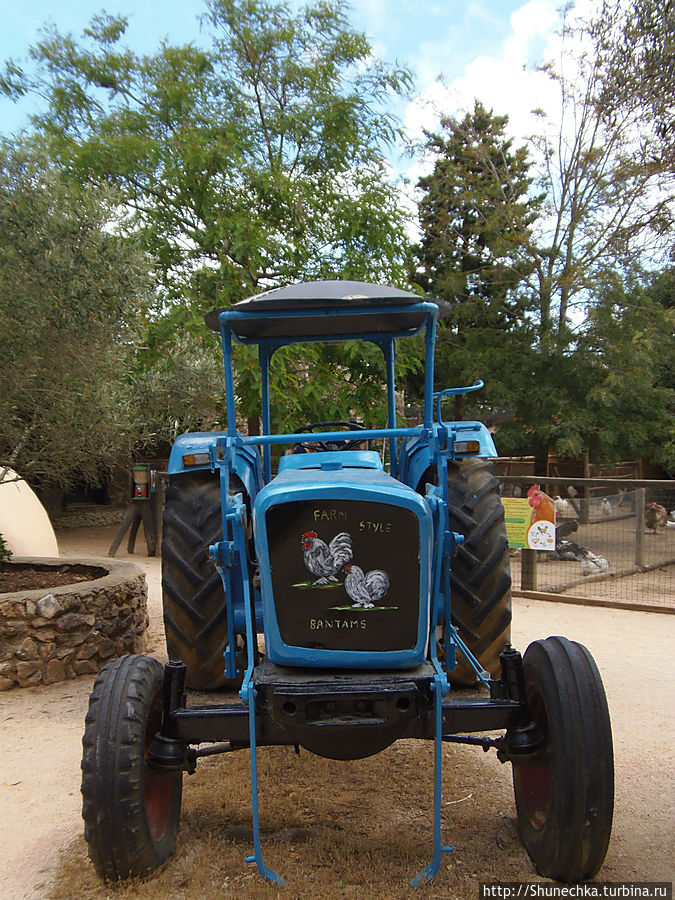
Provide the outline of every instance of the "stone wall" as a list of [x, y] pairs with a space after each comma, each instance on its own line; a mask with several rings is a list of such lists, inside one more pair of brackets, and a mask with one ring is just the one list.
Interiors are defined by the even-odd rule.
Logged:
[[116, 560], [12, 558], [12, 563], [62, 566], [66, 564], [92, 567], [92, 580], [52, 588], [0, 594], [0, 691], [12, 688], [51, 683], [84, 674], [95, 674], [110, 657], [143, 651], [148, 620], [147, 609], [147, 588], [144, 572], [133, 563]]

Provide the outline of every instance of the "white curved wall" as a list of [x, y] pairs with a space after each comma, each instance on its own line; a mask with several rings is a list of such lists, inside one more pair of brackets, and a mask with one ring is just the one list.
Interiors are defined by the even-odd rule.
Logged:
[[58, 546], [55, 534], [45, 509], [29, 485], [24, 480], [11, 480], [17, 477], [11, 470], [0, 485], [0, 531], [8, 548], [17, 556], [32, 556], [59, 557]]

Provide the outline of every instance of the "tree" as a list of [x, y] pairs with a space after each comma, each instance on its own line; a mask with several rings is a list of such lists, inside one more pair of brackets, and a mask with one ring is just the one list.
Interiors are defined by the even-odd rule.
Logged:
[[[387, 98], [408, 88], [408, 72], [375, 62], [366, 38], [349, 27], [342, 2], [330, 0], [292, 12], [286, 4], [260, 0], [210, 0], [203, 20], [210, 48], [161, 46], [155, 54], [141, 58], [122, 46], [126, 20], [105, 15], [94, 19], [80, 42], [51, 28], [31, 51], [32, 72], [10, 60], [0, 86], [10, 97], [33, 91], [46, 99], [45, 111], [33, 120], [57, 159], [84, 182], [114, 185], [123, 195], [129, 229], [139, 229], [153, 260], [161, 288], [158, 306], [148, 332], [146, 363], [149, 367], [169, 350], [176, 328], [203, 337], [202, 313], [275, 285], [332, 276], [394, 282], [404, 280], [407, 264], [406, 217], [386, 167], [382, 149], [397, 138], [396, 122], [384, 107]], [[327, 359], [316, 351], [278, 375], [302, 383], [302, 368], [310, 365], [319, 376]], [[244, 356], [239, 381], [245, 415], [254, 413], [258, 390], [245, 390], [251, 358]], [[288, 403], [284, 418], [290, 419], [294, 404]]]
[[[568, 320], [575, 297], [585, 306], [585, 292], [603, 282], [605, 272], [624, 265], [637, 251], [641, 257], [664, 252], [672, 235], [674, 170], [662, 152], [662, 143], [650, 110], [644, 101], [649, 75], [633, 69], [631, 82], [624, 81], [620, 90], [613, 90], [625, 55], [616, 43], [630, 41], [638, 8], [615, 0], [605, 0], [598, 14], [588, 21], [564, 20], [559, 67], [550, 63], [542, 67], [559, 88], [561, 117], [533, 140], [543, 162], [539, 180], [547, 199], [537, 262], [535, 286], [539, 295], [542, 337], [554, 336], [553, 344], [564, 345], [568, 332]], [[675, 70], [670, 66], [669, 76], [664, 72], [660, 89], [672, 98], [675, 91]]]
[[671, 472], [675, 472], [675, 303], [675, 272], [669, 269], [657, 274], [634, 272], [627, 285], [615, 277], [608, 280], [601, 292], [598, 302], [589, 313], [589, 326], [580, 342], [580, 353], [592, 366], [587, 406], [593, 414], [587, 426], [588, 446], [593, 459], [600, 463], [622, 458], [646, 457]]
[[675, 4], [670, 0], [633, 0], [624, 21], [619, 20], [613, 29], [594, 26], [600, 39], [596, 41], [597, 50], [605, 58], [602, 72], [603, 86], [601, 103], [610, 119], [613, 110], [619, 104], [631, 110], [641, 120], [641, 130], [650, 134], [650, 139], [659, 149], [661, 163], [665, 170], [675, 171], [675, 114], [673, 100], [673, 75], [675, 27]]
[[109, 191], [73, 185], [29, 146], [0, 144], [0, 313], [2, 317], [0, 383], [0, 474], [9, 465], [30, 481], [64, 487], [81, 477], [95, 484], [104, 473], [129, 457], [133, 416], [131, 399], [124, 389], [124, 375], [136, 334], [137, 322], [150, 295], [147, 262], [136, 242], [110, 232], [118, 201]]
[[[519, 287], [535, 267], [529, 253], [532, 227], [542, 198], [527, 196], [532, 180], [526, 147], [513, 148], [513, 141], [504, 136], [508, 118], [496, 116], [476, 101], [474, 111], [461, 118], [446, 117], [440, 121], [445, 134], [428, 135], [428, 147], [436, 156], [433, 173], [420, 179], [419, 187], [425, 192], [418, 206], [422, 239], [416, 251], [417, 269], [412, 278], [429, 293], [451, 302], [452, 308], [439, 333], [438, 382], [446, 386], [470, 383], [480, 376], [488, 383], [487, 402], [503, 407], [508, 401], [504, 367], [509, 365], [515, 350], [525, 354], [530, 347], [525, 318], [528, 308]], [[462, 397], [456, 398], [455, 417], [463, 417]]]
[[[597, 381], [603, 366], [620, 365], [635, 321], [634, 310], [619, 315], [615, 302], [608, 305], [607, 292], [611, 285], [615, 301], [617, 278], [628, 298], [635, 261], [660, 268], [670, 249], [673, 229], [672, 102], [675, 91], [675, 68], [672, 64], [672, 5], [643, 0], [630, 4], [609, 0], [588, 20], [575, 19], [570, 8], [565, 12], [559, 65], [549, 62], [541, 68], [559, 90], [559, 117], [551, 119], [540, 109], [541, 130], [531, 143], [536, 176], [532, 187], [544, 195], [537, 216], [516, 252], [504, 260], [515, 281], [506, 287], [506, 304], [519, 313], [500, 327], [501, 338], [487, 340], [487, 346], [502, 343], [493, 356], [499, 371], [496, 381], [512, 416], [499, 430], [499, 445], [504, 452], [535, 452], [535, 472], [545, 474], [549, 449], [574, 458], [592, 450], [600, 460], [624, 454], [626, 428], [611, 429], [607, 415], [598, 417]], [[506, 176], [509, 191], [518, 191], [515, 173], [490, 167], [488, 152], [480, 143], [482, 188], [475, 194], [476, 221], [488, 221], [493, 212], [492, 197], [499, 196]], [[465, 221], [463, 192], [448, 192], [452, 222]], [[468, 265], [474, 265], [475, 251], [456, 228], [459, 251], [469, 248]], [[598, 324], [610, 308], [612, 325], [602, 337]], [[468, 186], [474, 177], [471, 166], [463, 162], [460, 176]], [[462, 307], [463, 276], [452, 287]], [[632, 41], [640, 63], [627, 62]], [[651, 378], [644, 369], [643, 389], [648, 392]], [[487, 338], [477, 332], [479, 345]], [[621, 413], [635, 416], [624, 406]]]
[[[538, 184], [547, 196], [533, 250], [535, 267], [530, 286], [536, 307], [537, 323], [538, 377], [543, 383], [568, 368], [577, 346], [577, 332], [590, 324], [589, 318], [580, 326], [585, 310], [591, 310], [610, 274], [632, 266], [635, 259], [658, 260], [668, 251], [673, 229], [673, 190], [675, 174], [664, 148], [669, 135], [654, 124], [653, 110], [644, 98], [650, 97], [663, 109], [656, 95], [675, 96], [675, 68], [670, 64], [659, 76], [658, 90], [654, 87], [652, 42], [641, 17], [648, 8], [652, 23], [659, 23], [655, 57], [665, 64], [671, 51], [664, 36], [672, 30], [672, 16], [663, 5], [646, 0], [627, 5], [619, 0], [605, 0], [597, 13], [587, 20], [577, 20], [568, 8], [561, 35], [560, 64], [550, 62], [542, 67], [559, 89], [560, 117], [549, 126], [542, 110], [542, 132], [532, 141], [541, 164]], [[543, 402], [534, 411], [535, 419], [526, 424], [534, 437], [537, 471], [543, 472], [549, 447], [562, 448], [556, 433], [562, 409]], [[625, 71], [626, 50], [637, 32], [642, 32], [642, 58], [652, 58], [651, 67], [642, 72], [633, 64]], [[587, 449], [585, 437], [579, 430], [575, 440], [564, 440], [565, 451], [577, 456]]]
[[[348, 275], [391, 273], [402, 250], [402, 219], [394, 189], [385, 176], [382, 146], [396, 137], [393, 119], [379, 108], [385, 95], [403, 90], [408, 74], [369, 62], [370, 48], [364, 36], [350, 30], [340, 3], [321, 3], [292, 15], [286, 5], [256, 0], [212, 0], [203, 21], [211, 31], [211, 50], [163, 45], [155, 55], [141, 58], [120, 46], [127, 20], [104, 15], [95, 18], [79, 43], [50, 27], [31, 53], [37, 69], [31, 76], [10, 60], [1, 85], [9, 96], [35, 92], [47, 99], [46, 112], [34, 117], [34, 126], [49, 137], [51, 151], [84, 179], [116, 184], [122, 191], [129, 209], [144, 228], [169, 298], [207, 301], [237, 299], [262, 285], [305, 275], [316, 277], [338, 270]], [[380, 250], [379, 258], [370, 259], [365, 251]]]

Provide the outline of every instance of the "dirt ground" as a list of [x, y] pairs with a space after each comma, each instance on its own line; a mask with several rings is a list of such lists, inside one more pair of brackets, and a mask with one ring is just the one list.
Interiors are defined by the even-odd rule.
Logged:
[[[79, 765], [84, 718], [93, 677], [82, 677], [69, 682], [0, 693], [0, 810], [0, 898], [36, 900], [48, 898], [125, 898], [318, 897], [412, 897], [409, 880], [428, 860], [431, 844], [431, 746], [425, 742], [401, 741], [372, 759], [346, 763], [318, 759], [303, 751], [297, 758], [291, 748], [265, 748], [260, 755], [262, 845], [268, 864], [286, 877], [291, 886], [287, 892], [265, 885], [242, 858], [252, 852], [247, 752], [203, 760], [194, 776], [185, 778], [181, 829], [175, 855], [162, 871], [147, 882], [123, 887], [103, 887], [88, 862], [82, 833]], [[561, 633], [588, 645], [604, 677], [613, 723], [616, 769], [616, 806], [612, 840], [599, 880], [672, 881], [675, 844], [673, 774], [675, 617], [663, 614], [585, 607], [515, 599], [512, 642], [522, 650], [535, 638]], [[477, 897], [477, 882], [536, 880], [534, 869], [518, 839], [509, 765], [501, 766], [493, 754], [467, 747], [444, 747], [444, 841], [454, 845], [434, 883], [418, 892], [425, 897]], [[148, 651], [163, 659], [159, 560], [147, 558], [140, 538], [133, 558], [147, 574], [151, 620]], [[58, 536], [61, 555], [105, 557], [116, 528], [67, 529]]]

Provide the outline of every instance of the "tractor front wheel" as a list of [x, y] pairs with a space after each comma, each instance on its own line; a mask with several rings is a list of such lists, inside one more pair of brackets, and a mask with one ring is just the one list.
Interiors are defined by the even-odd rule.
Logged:
[[134, 655], [111, 660], [101, 669], [91, 693], [83, 740], [82, 776], [83, 816], [90, 857], [99, 875], [107, 881], [147, 876], [163, 863], [173, 852], [177, 835], [182, 799], [182, 771], [168, 774], [154, 772], [148, 765], [147, 752], [154, 735], [161, 729], [163, 668], [160, 662], [150, 657]]
[[543, 736], [543, 742], [535, 752], [513, 760], [513, 778], [519, 828], [523, 842], [540, 875], [568, 882], [592, 878], [602, 866], [608, 846], [613, 816], [614, 778], [612, 737], [608, 707], [602, 681], [592, 656], [583, 645], [560, 637], [532, 642], [523, 658], [525, 683], [530, 716]]

